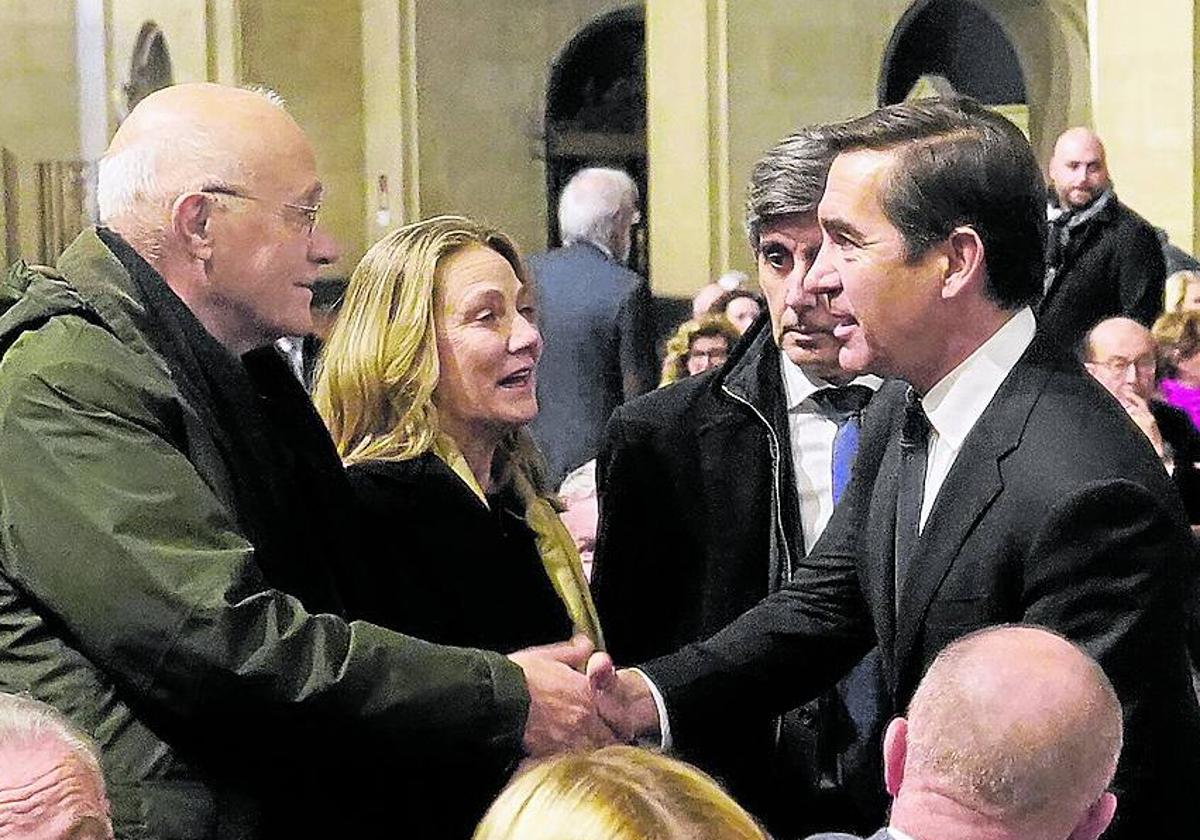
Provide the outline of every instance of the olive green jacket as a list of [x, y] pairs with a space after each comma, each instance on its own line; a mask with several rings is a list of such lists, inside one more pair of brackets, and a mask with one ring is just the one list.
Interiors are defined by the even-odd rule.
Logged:
[[0, 691], [29, 693], [57, 707], [94, 737], [100, 748], [119, 837], [255, 837], [262, 815], [256, 786], [245, 783], [246, 767], [276, 767], [281, 777], [297, 771], [289, 757], [303, 753], [323, 772], [324, 746], [334, 741], [376, 744], [381, 757], [468, 750], [487, 762], [510, 763], [518, 755], [529, 699], [519, 668], [498, 654], [432, 645], [373, 625], [305, 611], [297, 599], [264, 585], [252, 545], [237, 531], [226, 467], [197, 406], [187, 403], [149, 339], [155, 329], [128, 273], [92, 229], [67, 248], [55, 272], [13, 266], [0, 290]]

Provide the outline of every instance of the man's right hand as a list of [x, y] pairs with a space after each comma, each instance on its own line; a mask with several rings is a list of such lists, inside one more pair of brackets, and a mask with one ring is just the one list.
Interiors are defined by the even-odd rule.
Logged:
[[530, 705], [523, 741], [525, 752], [533, 758], [575, 748], [594, 748], [618, 742], [617, 738], [596, 712], [587, 677], [581, 671], [594, 649], [586, 636], [579, 635], [566, 642], [525, 649], [509, 655], [510, 659], [522, 668], [530, 697]]
[[661, 727], [657, 706], [645, 677], [635, 670], [629, 669], [617, 670], [607, 653], [594, 653], [587, 663], [587, 673], [598, 711], [610, 729], [625, 741], [632, 741], [640, 737], [659, 735]]

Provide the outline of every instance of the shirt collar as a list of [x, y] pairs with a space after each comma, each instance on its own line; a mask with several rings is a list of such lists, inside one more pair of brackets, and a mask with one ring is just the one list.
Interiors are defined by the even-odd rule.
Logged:
[[1018, 312], [969, 356], [924, 395], [922, 405], [932, 427], [940, 438], [956, 449], [960, 448], [966, 436], [982, 414], [1009, 373], [1031, 342], [1036, 328], [1036, 322], [1031, 309], [1025, 307]]
[[[780, 352], [780, 358], [787, 411], [794, 411], [804, 400], [808, 399], [818, 390], [835, 386], [819, 377], [809, 373], [789, 359], [786, 353]], [[856, 377], [850, 384], [864, 385], [874, 391], [880, 387], [882, 380], [877, 376], [867, 374]]]
[[891, 839], [892, 840], [914, 840], [914, 838], [898, 829], [888, 826], [887, 831]]

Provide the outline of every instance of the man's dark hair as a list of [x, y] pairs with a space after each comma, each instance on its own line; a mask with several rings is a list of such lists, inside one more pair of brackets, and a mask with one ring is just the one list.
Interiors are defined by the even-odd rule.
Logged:
[[987, 272], [986, 291], [995, 302], [1008, 309], [1033, 303], [1042, 293], [1044, 275], [1045, 187], [1032, 149], [1020, 130], [1004, 117], [965, 96], [924, 99], [887, 106], [865, 116], [823, 128], [837, 153], [865, 150], [895, 152], [895, 162], [886, 177], [880, 202], [887, 219], [903, 234], [908, 259], [916, 259], [959, 226], [971, 226], [983, 241]]
[[745, 227], [751, 247], [757, 253], [762, 230], [769, 223], [781, 217], [815, 212], [824, 190], [827, 174], [836, 153], [820, 125], [801, 129], [785, 137], [765, 153], [753, 166], [747, 190]]

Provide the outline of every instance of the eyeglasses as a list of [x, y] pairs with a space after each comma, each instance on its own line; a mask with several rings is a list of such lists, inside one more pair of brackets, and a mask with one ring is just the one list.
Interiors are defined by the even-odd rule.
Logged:
[[[278, 202], [279, 206], [298, 212], [303, 217], [306, 235], [311, 237], [318, 222], [321, 205], [305, 205], [288, 202]], [[264, 199], [228, 188], [213, 187], [200, 190], [202, 193], [232, 197], [255, 202], [271, 203]]]
[[1087, 365], [1101, 367], [1109, 374], [1114, 377], [1124, 376], [1130, 367], [1134, 367], [1137, 375], [1142, 376], [1154, 375], [1156, 368], [1156, 358], [1152, 355], [1145, 355], [1132, 360], [1121, 356], [1114, 356], [1107, 359], [1089, 361]]
[[729, 352], [727, 349], [710, 349], [708, 350], [700, 349], [689, 351], [687, 358], [692, 359], [704, 359], [713, 364], [721, 364], [727, 360]]

